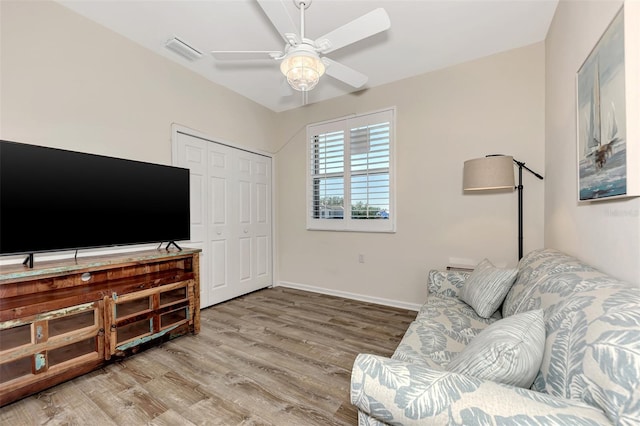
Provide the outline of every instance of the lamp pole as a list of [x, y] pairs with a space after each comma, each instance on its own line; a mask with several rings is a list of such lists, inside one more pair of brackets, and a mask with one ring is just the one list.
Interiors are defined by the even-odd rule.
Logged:
[[520, 162], [514, 158], [513, 161], [518, 167], [518, 185], [516, 188], [518, 191], [518, 256], [519, 261], [523, 256], [523, 192], [522, 173], [523, 169], [525, 169], [541, 180], [543, 180], [543, 176], [535, 172], [526, 166], [524, 162]]

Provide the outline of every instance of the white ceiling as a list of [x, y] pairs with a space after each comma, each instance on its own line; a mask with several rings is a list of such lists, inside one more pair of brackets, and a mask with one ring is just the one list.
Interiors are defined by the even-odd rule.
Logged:
[[[369, 79], [365, 89], [544, 40], [559, 0], [314, 0], [306, 12], [306, 37], [314, 39], [380, 6], [387, 11], [391, 22], [391, 29], [331, 53], [328, 57], [367, 75]], [[279, 51], [284, 49], [284, 41], [255, 0], [57, 0], [61, 4], [167, 58], [276, 112], [302, 106], [302, 94], [288, 89], [276, 61], [218, 62], [208, 52], [212, 50], [250, 50]], [[316, 88], [309, 93], [308, 103], [318, 102], [358, 90], [325, 75]], [[205, 53], [201, 59], [191, 62], [164, 47], [166, 41], [175, 36]], [[299, 11], [292, 0], [283, 0], [293, 20], [299, 24]]]

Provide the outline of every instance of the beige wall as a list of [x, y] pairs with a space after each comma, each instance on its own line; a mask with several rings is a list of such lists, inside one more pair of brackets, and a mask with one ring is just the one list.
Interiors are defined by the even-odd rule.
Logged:
[[171, 162], [171, 123], [176, 123], [196, 129], [205, 134], [241, 145], [266, 151], [273, 151], [276, 114], [271, 111], [211, 82], [53, 2], [47, 1], [1, 1], [1, 70], [0, 136], [4, 139], [166, 164]]
[[[575, 81], [576, 73], [599, 38], [620, 8], [622, 1], [601, 1], [579, 2], [562, 0], [558, 7], [546, 41], [546, 132], [545, 145], [547, 177], [545, 189], [545, 244], [577, 256], [610, 274], [635, 283], [640, 283], [640, 199], [636, 199], [578, 204], [576, 169], [576, 98]], [[628, 113], [627, 123], [639, 123], [638, 111]]]
[[[477, 262], [487, 257], [497, 264], [514, 266], [517, 261], [517, 197], [515, 193], [462, 195], [462, 167], [465, 160], [493, 153], [511, 154], [544, 175], [544, 44], [538, 44], [485, 58], [282, 114], [280, 138], [285, 144], [277, 154], [278, 219], [277, 223], [279, 280], [284, 284], [380, 299], [415, 305], [424, 301], [426, 276], [428, 269], [445, 267], [453, 257]], [[379, 234], [305, 231], [306, 167], [305, 124], [384, 108], [397, 106], [396, 150], [397, 206], [397, 234]], [[543, 184], [527, 173], [524, 177], [525, 195], [525, 252], [543, 246]], [[358, 263], [358, 254], [364, 254], [365, 264]]]

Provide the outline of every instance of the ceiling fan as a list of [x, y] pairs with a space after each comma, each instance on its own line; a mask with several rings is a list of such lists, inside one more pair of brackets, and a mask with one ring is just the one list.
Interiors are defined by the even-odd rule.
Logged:
[[325, 56], [321, 56], [389, 29], [391, 24], [388, 15], [384, 9], [378, 8], [314, 40], [305, 37], [305, 11], [311, 4], [312, 0], [292, 0], [300, 12], [300, 34], [286, 9], [285, 0], [276, 1], [272, 0], [257, 0], [258, 4], [284, 39], [285, 45], [283, 51], [211, 51], [212, 56], [218, 60], [271, 59], [279, 61], [281, 72], [285, 75], [290, 86], [294, 89], [300, 91], [305, 95], [316, 86], [320, 78], [324, 73], [355, 88], [362, 87], [367, 81], [367, 76], [351, 68], [332, 60]]

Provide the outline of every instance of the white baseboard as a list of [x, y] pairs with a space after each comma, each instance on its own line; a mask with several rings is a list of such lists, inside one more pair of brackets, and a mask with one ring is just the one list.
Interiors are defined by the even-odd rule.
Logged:
[[283, 287], [324, 294], [334, 296], [376, 304], [394, 307], [409, 310], [416, 311], [420, 311], [421, 304], [416, 304], [405, 302], [369, 296], [353, 293], [302, 284], [284, 281], [280, 281], [275, 285]]

